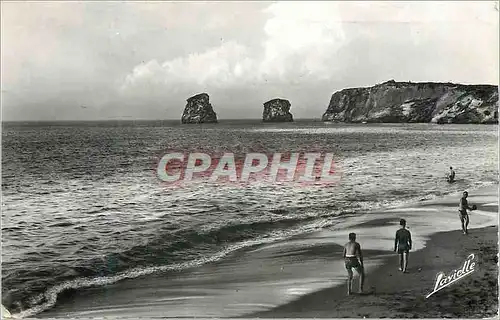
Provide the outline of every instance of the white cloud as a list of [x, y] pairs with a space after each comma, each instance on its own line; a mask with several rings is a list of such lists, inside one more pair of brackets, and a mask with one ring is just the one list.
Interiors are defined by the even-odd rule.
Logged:
[[[475, 42], [483, 48], [485, 39], [491, 40], [495, 34], [492, 30], [499, 24], [493, 2], [406, 2], [348, 2], [280, 2], [271, 4], [263, 11], [270, 16], [264, 25], [265, 38], [260, 47], [249, 47], [237, 42], [224, 42], [220, 45], [199, 53], [194, 53], [158, 64], [155, 60], [136, 66], [131, 74], [127, 76], [124, 87], [130, 91], [142, 83], [168, 84], [171, 89], [183, 85], [191, 85], [193, 90], [208, 90], [212, 88], [218, 88], [281, 82], [285, 85], [298, 79], [310, 81], [327, 81], [333, 77], [338, 77], [337, 71], [341, 70], [346, 61], [340, 60], [336, 52], [353, 41], [364, 42], [374, 51], [373, 56], [395, 53], [391, 52], [382, 53], [376, 52], [378, 48], [386, 50], [393, 43], [400, 46], [405, 36], [411, 39], [409, 44], [415, 46], [426, 44], [433, 45], [436, 52], [443, 49], [449, 54], [449, 46], [461, 49], [463, 55], [470, 43], [462, 37], [474, 38], [474, 32], [482, 32], [489, 27], [487, 36]], [[406, 27], [407, 34], [399, 30], [394, 30], [395, 39], [391, 39], [391, 33], [379, 33], [382, 25], [389, 25], [394, 28]], [[419, 57], [412, 56], [414, 48], [394, 47], [407, 52], [398, 52], [397, 55], [411, 57], [418, 63]], [[467, 53], [469, 60], [481, 60], [485, 58], [481, 53], [473, 54]], [[358, 37], [348, 38], [348, 30], [357, 30], [363, 25], [363, 31], [354, 34]], [[419, 78], [417, 65], [414, 78]], [[354, 59], [358, 52], [352, 52], [350, 56]], [[374, 47], [376, 42], [380, 42], [380, 47]], [[408, 74], [408, 80], [412, 80], [412, 75]], [[454, 64], [449, 67], [457, 68]]]
[[227, 85], [235, 81], [249, 73], [253, 67], [253, 60], [248, 57], [249, 52], [248, 48], [232, 41], [223, 43], [220, 47], [213, 48], [201, 53], [192, 53], [185, 57], [181, 57], [160, 63], [156, 60], [152, 60], [141, 64], [135, 67], [131, 74], [126, 77], [122, 90], [128, 90], [136, 86], [145, 86], [157, 84], [169, 86], [171, 90], [183, 84], [190, 84], [201, 89], [205, 86], [210, 86], [219, 87]]
[[336, 15], [336, 3], [328, 3], [280, 2], [269, 6], [264, 12], [273, 15], [267, 21], [264, 26], [266, 38], [261, 47], [251, 48], [233, 41], [224, 42], [219, 46], [200, 53], [194, 53], [158, 64], [155, 59], [139, 65], [126, 77], [123, 89], [128, 90], [138, 85], [149, 84], [185, 84], [189, 83], [198, 88], [230, 86], [257, 83], [287, 81], [290, 76], [307, 75], [319, 78], [329, 76], [324, 67], [325, 63], [332, 58], [332, 54], [341, 46], [344, 40], [344, 36], [341, 23]]
[[[267, 22], [264, 27], [267, 37], [264, 46], [265, 55], [258, 69], [261, 74], [268, 74], [272, 77], [276, 76], [283, 81], [290, 74], [311, 74], [320, 78], [325, 71], [325, 64], [339, 47], [343, 46], [344, 38], [343, 28], [338, 13], [337, 3], [331, 2], [279, 2], [270, 6], [266, 11], [273, 15]], [[300, 61], [299, 64], [292, 63]]]

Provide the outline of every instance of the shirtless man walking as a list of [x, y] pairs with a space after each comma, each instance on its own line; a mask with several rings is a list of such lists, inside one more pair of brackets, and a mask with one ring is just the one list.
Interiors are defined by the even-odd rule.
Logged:
[[360, 244], [356, 242], [356, 233], [349, 233], [349, 242], [345, 244], [343, 252], [343, 256], [345, 260], [345, 266], [347, 270], [348, 274], [348, 284], [347, 295], [351, 294], [352, 287], [353, 273], [352, 269], [354, 268], [360, 276], [359, 291], [361, 293], [363, 292], [364, 280], [365, 276], [364, 271], [363, 259]]
[[401, 227], [396, 233], [395, 240], [394, 251], [398, 253], [400, 258], [400, 266], [399, 270], [404, 272], [405, 274], [407, 269], [408, 263], [409, 251], [411, 250], [412, 244], [411, 233], [406, 228], [406, 220], [401, 218], [400, 223]]
[[460, 198], [459, 209], [459, 216], [461, 221], [463, 233], [468, 234], [469, 217], [467, 211], [468, 210], [475, 210], [476, 208], [475, 206], [469, 207], [467, 199], [468, 195], [468, 191], [464, 191], [461, 200]]

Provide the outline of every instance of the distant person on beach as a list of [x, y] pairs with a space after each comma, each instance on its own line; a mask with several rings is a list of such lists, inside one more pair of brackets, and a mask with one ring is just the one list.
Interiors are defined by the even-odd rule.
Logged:
[[455, 181], [455, 172], [451, 166], [450, 168], [450, 172], [448, 176], [448, 180], [447, 178], [448, 182], [450, 182], [451, 183]]
[[400, 222], [401, 228], [396, 232], [395, 241], [394, 251], [399, 254], [400, 262], [400, 266], [399, 270], [406, 273], [407, 268], [408, 264], [409, 252], [411, 250], [412, 244], [411, 234], [410, 231], [406, 229], [406, 220], [401, 218]]
[[467, 198], [468, 196], [468, 192], [464, 191], [461, 200], [460, 198], [459, 209], [459, 216], [461, 221], [462, 229], [462, 230], [464, 234], [468, 234], [469, 217], [467, 211], [468, 210], [474, 210], [477, 208], [474, 204], [471, 208], [468, 204]]
[[365, 277], [363, 259], [360, 244], [356, 242], [356, 233], [349, 233], [349, 242], [345, 244], [343, 252], [343, 256], [345, 260], [345, 266], [347, 270], [348, 274], [348, 285], [347, 294], [351, 295], [353, 277], [353, 273], [352, 269], [354, 268], [360, 276], [359, 291], [361, 293], [363, 292], [364, 280]]

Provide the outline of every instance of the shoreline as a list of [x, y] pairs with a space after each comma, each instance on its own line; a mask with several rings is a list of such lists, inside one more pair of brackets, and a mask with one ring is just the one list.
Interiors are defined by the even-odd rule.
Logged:
[[[356, 318], [360, 317], [385, 318], [435, 318], [448, 317], [452, 318], [469, 317], [476, 310], [456, 309], [455, 305], [462, 306], [463, 300], [463, 291], [467, 292], [466, 300], [468, 308], [475, 303], [474, 296], [481, 296], [480, 301], [488, 300], [486, 304], [488, 311], [483, 314], [476, 314], [471, 317], [492, 317], [498, 314], [498, 215], [494, 225], [478, 228], [469, 228], [469, 235], [463, 235], [461, 230], [444, 231], [432, 233], [423, 248], [409, 253], [408, 275], [398, 271], [398, 254], [382, 259], [382, 264], [369, 272], [366, 272], [364, 294], [356, 294], [359, 277], [354, 271], [353, 294], [346, 296], [347, 284], [338, 285], [309, 294], [270, 310], [245, 315], [239, 318]], [[487, 257], [480, 255], [479, 259], [480, 265], [486, 266], [486, 270], [467, 278], [437, 292], [428, 300], [424, 297], [432, 291], [437, 273], [442, 272], [448, 275], [451, 271], [460, 268], [468, 256], [467, 249], [474, 249], [487, 252]], [[446, 201], [457, 192], [453, 192], [444, 196], [423, 201], [419, 205], [425, 207], [436, 205], [455, 208], [457, 202]], [[498, 184], [471, 189], [470, 194], [479, 193], [482, 199], [494, 189], [498, 190]], [[498, 197], [495, 207], [489, 201], [477, 202], [486, 211], [498, 213]], [[458, 300], [451, 309], [439, 308], [444, 300]], [[368, 222], [371, 226], [382, 226], [390, 220], [379, 219]], [[446, 256], [439, 267], [433, 262], [442, 255]], [[404, 281], [404, 286], [394, 285], [393, 281]], [[485, 293], [482, 282], [491, 288]], [[399, 207], [386, 209], [393, 210], [410, 206], [406, 204]], [[376, 279], [375, 275], [387, 275]], [[460, 242], [460, 247], [453, 246]], [[399, 300], [388, 301], [395, 298]], [[487, 242], [487, 246], [481, 245]]]
[[[498, 226], [470, 229], [469, 235], [464, 235], [459, 230], [443, 232], [432, 235], [427, 247], [410, 254], [407, 274], [398, 271], [398, 255], [385, 259], [384, 263], [365, 277], [365, 294], [354, 293], [350, 296], [346, 295], [346, 284], [329, 288], [309, 294], [287, 304], [268, 311], [255, 313], [241, 317], [282, 318], [382, 318], [386, 317], [393, 318], [479, 318], [492, 317], [498, 314]], [[461, 268], [470, 253], [476, 253], [478, 268], [469, 275], [435, 293], [427, 299], [424, 297], [433, 291], [437, 273], [443, 272], [448, 276], [452, 270]], [[354, 277], [353, 292], [356, 292], [358, 278]]]
[[[397, 230], [399, 217], [409, 217], [416, 252], [410, 254], [410, 272], [415, 257], [432, 243], [435, 236], [459, 228], [459, 222], [455, 213], [456, 194], [452, 193], [445, 196], [403, 206], [374, 211], [344, 219], [334, 228], [295, 236], [284, 240], [238, 250], [221, 260], [192, 268], [175, 272], [152, 274], [145, 277], [127, 279], [105, 286], [86, 288], [60, 294], [56, 305], [34, 316], [42, 318], [99, 317], [222, 317], [332, 317], [332, 310], [312, 314], [310, 309], [316, 306], [313, 301], [304, 305], [309, 297], [330, 290], [339, 298], [344, 296], [346, 271], [340, 258], [342, 247], [349, 232], [355, 232], [362, 236], [359, 240], [365, 253], [365, 267], [367, 271], [366, 291], [370, 289], [372, 270], [377, 273], [393, 259], [394, 254], [386, 248], [393, 245], [392, 233]], [[497, 184], [470, 190], [470, 204], [478, 204], [478, 209], [471, 220], [471, 226], [498, 225], [498, 205]], [[439, 226], [447, 226], [448, 230], [440, 231]], [[304, 306], [298, 314], [296, 308]], [[357, 317], [349, 313], [348, 317]], [[492, 201], [497, 204], [493, 208]], [[492, 216], [496, 217], [493, 224]]]

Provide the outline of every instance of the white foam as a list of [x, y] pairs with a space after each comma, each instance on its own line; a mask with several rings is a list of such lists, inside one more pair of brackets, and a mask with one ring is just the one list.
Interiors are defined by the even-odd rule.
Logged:
[[496, 203], [490, 203], [484, 204], [481, 206], [493, 206], [498, 207], [498, 203], [494, 202]]
[[477, 210], [474, 210], [473, 213], [469, 213], [469, 216], [472, 217], [477, 214], [494, 218], [497, 217], [498, 217], [498, 212], [493, 212]]
[[122, 280], [134, 278], [155, 273], [182, 270], [218, 261], [231, 253], [244, 248], [260, 244], [266, 244], [285, 239], [294, 235], [307, 233], [319, 230], [332, 224], [331, 219], [323, 219], [305, 226], [279, 232], [274, 232], [273, 236], [265, 235], [258, 238], [231, 245], [211, 256], [201, 258], [191, 261], [172, 265], [133, 269], [110, 277], [83, 278], [71, 280], [54, 286], [49, 289], [44, 293], [35, 297], [34, 301], [43, 301], [45, 297], [46, 302], [13, 315], [13, 317], [20, 318], [24, 318], [29, 317], [51, 308], [56, 304], [58, 294], [69, 289], [78, 289], [112, 284]]

